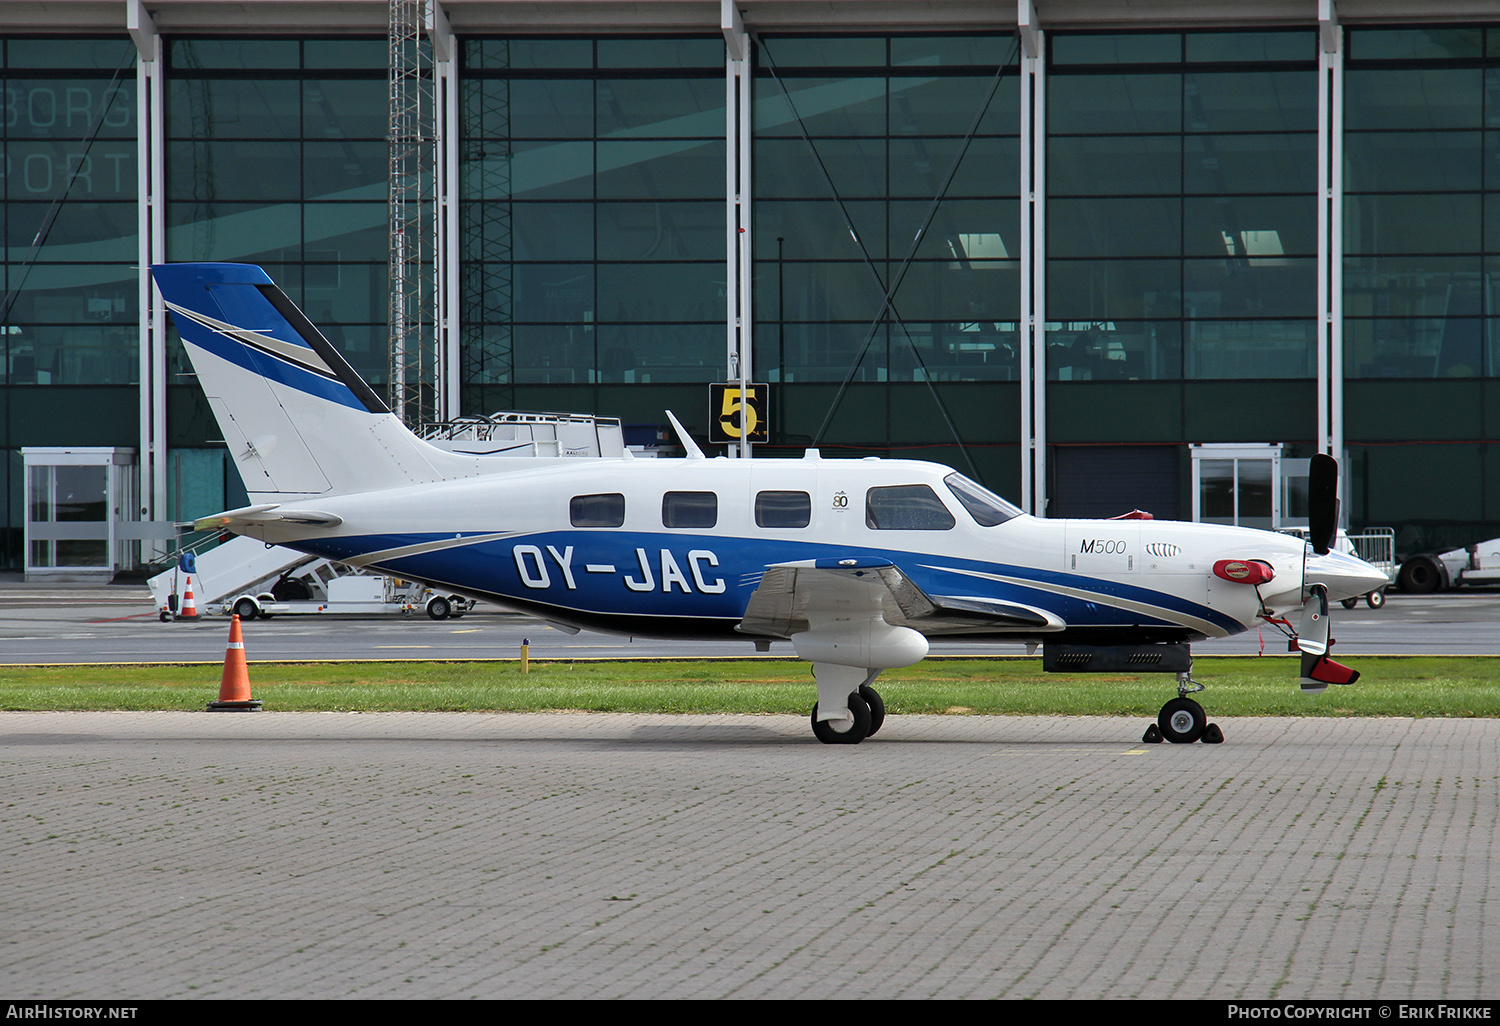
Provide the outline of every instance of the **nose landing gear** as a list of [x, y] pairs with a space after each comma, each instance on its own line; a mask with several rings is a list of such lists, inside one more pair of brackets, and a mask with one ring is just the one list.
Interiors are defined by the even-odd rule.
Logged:
[[1179, 697], [1166, 703], [1159, 712], [1156, 723], [1148, 727], [1142, 739], [1142, 743], [1159, 743], [1164, 740], [1178, 744], [1188, 744], [1198, 741], [1208, 744], [1223, 743], [1222, 730], [1215, 724], [1210, 724], [1202, 705], [1186, 696], [1203, 690], [1203, 685], [1191, 679], [1189, 670], [1177, 673]]

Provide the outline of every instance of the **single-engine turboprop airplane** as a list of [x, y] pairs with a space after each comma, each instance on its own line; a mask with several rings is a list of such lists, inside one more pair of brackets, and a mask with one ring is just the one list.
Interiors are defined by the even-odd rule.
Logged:
[[[1352, 683], [1358, 674], [1328, 658], [1329, 603], [1370, 592], [1388, 582], [1374, 566], [1330, 549], [1336, 515], [1336, 467], [1327, 456], [1313, 460], [1313, 546], [1286, 535], [1233, 527], [1147, 519], [1053, 520], [1033, 518], [948, 467], [926, 462], [878, 459], [752, 459], [707, 458], [678, 426], [687, 459], [513, 459], [455, 454], [430, 445], [409, 431], [262, 269], [248, 264], [160, 264], [152, 270], [253, 503], [197, 522], [501, 604], [565, 627], [643, 636], [743, 638], [764, 650], [773, 639], [788, 639], [815, 673], [812, 731], [823, 743], [857, 743], [879, 730], [886, 714], [872, 683], [882, 670], [912, 665], [926, 656], [930, 637], [962, 635], [1042, 645], [1047, 671], [1175, 672], [1179, 695], [1165, 704], [1144, 740], [1221, 741], [1222, 733], [1188, 695], [1203, 688], [1191, 678], [1190, 643], [1273, 623], [1299, 638], [1303, 690]], [[1300, 631], [1286, 618], [1300, 609]]]

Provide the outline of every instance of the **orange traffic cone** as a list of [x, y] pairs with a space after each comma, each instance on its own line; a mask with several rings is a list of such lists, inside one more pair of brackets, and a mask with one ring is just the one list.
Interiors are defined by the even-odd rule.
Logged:
[[187, 576], [181, 611], [176, 618], [186, 620], [196, 620], [200, 618], [196, 609], [195, 600], [190, 576]]
[[208, 711], [259, 711], [262, 705], [261, 701], [252, 699], [239, 616], [235, 614], [232, 618], [222, 677], [219, 699], [207, 704]]

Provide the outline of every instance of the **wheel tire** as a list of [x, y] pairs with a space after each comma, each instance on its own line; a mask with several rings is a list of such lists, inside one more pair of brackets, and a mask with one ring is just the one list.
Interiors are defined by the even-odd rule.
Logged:
[[874, 688], [863, 684], [858, 691], [859, 696], [864, 700], [869, 707], [871, 716], [871, 724], [866, 736], [872, 736], [876, 734], [883, 724], [886, 713], [885, 705], [881, 696]]
[[254, 601], [248, 598], [242, 598], [233, 605], [233, 613], [238, 616], [243, 623], [256, 619], [259, 614], [259, 608]]
[[1372, 592], [1365, 598], [1370, 609], [1381, 609], [1386, 603], [1386, 596], [1383, 589]]
[[164, 623], [169, 622], [171, 618], [171, 614], [164, 610], [159, 613], [159, 620]]
[[1193, 700], [1181, 697], [1164, 704], [1158, 717], [1158, 726], [1163, 739], [1178, 744], [1188, 744], [1197, 741], [1202, 737], [1207, 726], [1206, 714], [1200, 704]]
[[1404, 562], [1397, 579], [1403, 591], [1413, 594], [1428, 594], [1441, 590], [1444, 585], [1445, 576], [1441, 564], [1429, 557], [1415, 557]]
[[831, 726], [829, 721], [818, 721], [818, 706], [816, 702], [811, 712], [813, 733], [823, 744], [857, 744], [870, 735], [870, 706], [856, 693], [851, 693], [848, 699], [849, 710], [853, 715], [853, 723], [847, 730], [839, 731]]
[[436, 621], [440, 621], [449, 617], [451, 613], [451, 605], [448, 599], [438, 596], [431, 599], [426, 606], [427, 616]]
[[1340, 603], [1344, 609], [1351, 610], [1355, 608], [1358, 603], [1358, 596], [1347, 598], [1340, 601]]

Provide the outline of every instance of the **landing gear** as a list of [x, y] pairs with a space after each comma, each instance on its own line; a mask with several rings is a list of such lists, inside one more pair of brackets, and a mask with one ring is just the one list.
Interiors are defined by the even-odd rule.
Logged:
[[1186, 744], [1198, 741], [1203, 735], [1208, 725], [1206, 714], [1201, 705], [1192, 699], [1181, 697], [1165, 704], [1159, 713], [1157, 725], [1163, 738], [1171, 743]]
[[[883, 724], [886, 712], [884, 700], [870, 684], [879, 674], [880, 670], [819, 663], [814, 665], [813, 672], [818, 688], [818, 703], [814, 705], [811, 716], [814, 735], [825, 744], [856, 744], [877, 732]], [[847, 715], [838, 715], [846, 704]]]
[[859, 688], [858, 695], [869, 706], [871, 714], [871, 726], [866, 736], [872, 736], [878, 732], [885, 718], [885, 705], [879, 693], [872, 687], [866, 684]]
[[839, 720], [820, 720], [818, 716], [819, 707], [816, 702], [811, 713], [812, 728], [816, 738], [826, 744], [857, 744], [873, 733], [871, 707], [861, 696], [859, 692], [852, 692], [847, 700], [850, 718]]
[[1222, 730], [1215, 724], [1209, 724], [1203, 706], [1186, 695], [1203, 690], [1203, 685], [1191, 679], [1189, 671], [1177, 673], [1179, 697], [1166, 703], [1159, 712], [1156, 723], [1148, 727], [1142, 739], [1142, 743], [1153, 744], [1164, 740], [1176, 744], [1188, 744], [1198, 741], [1208, 744], [1223, 743]]

